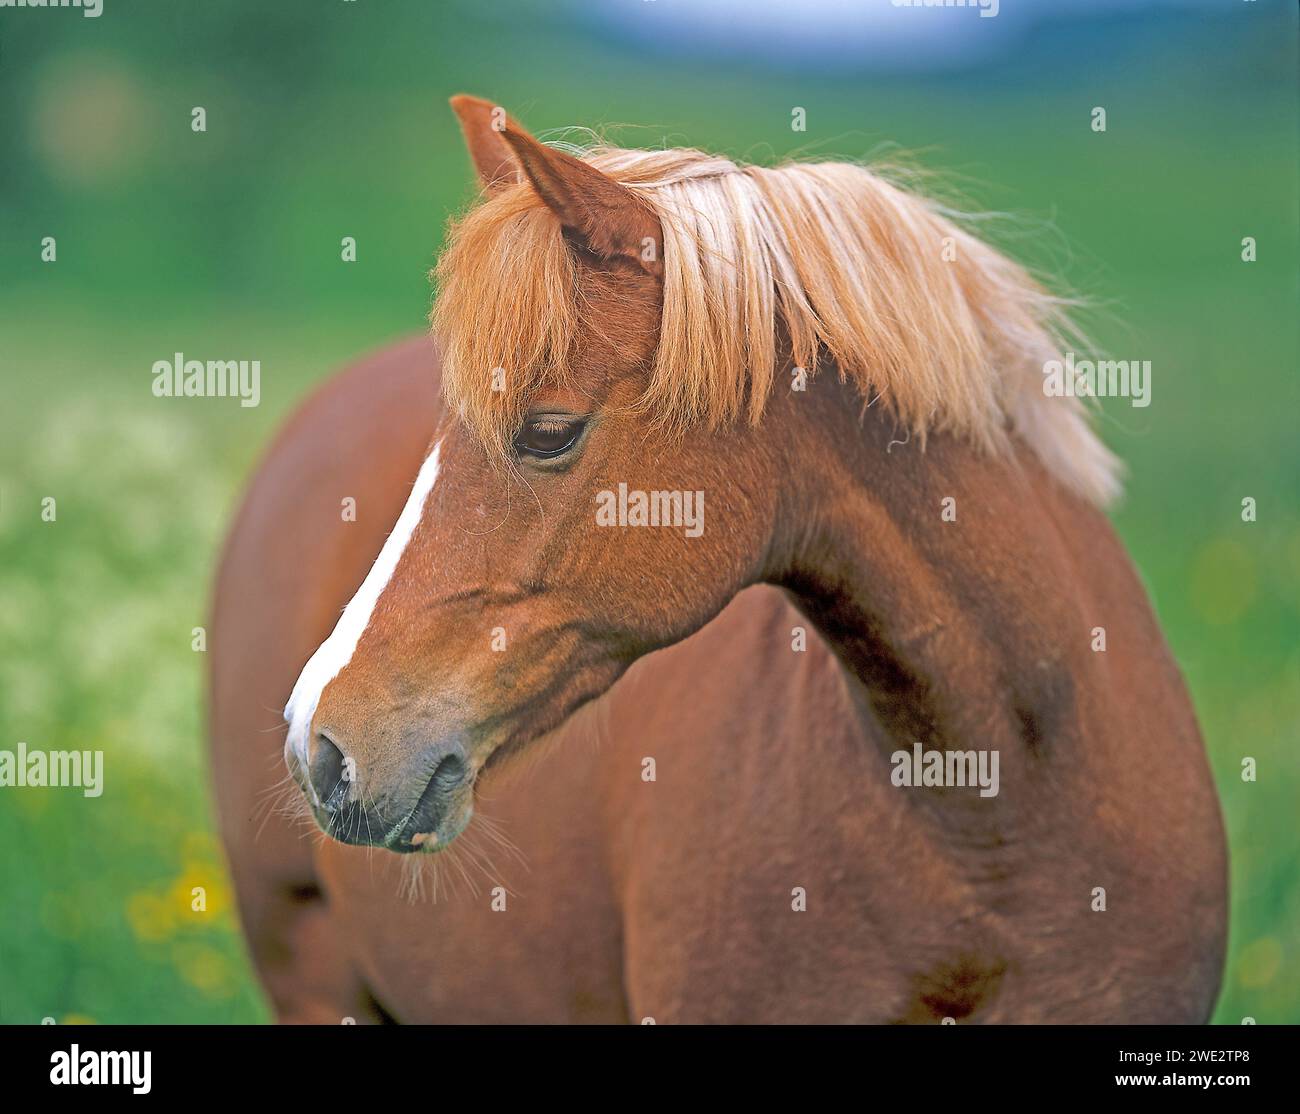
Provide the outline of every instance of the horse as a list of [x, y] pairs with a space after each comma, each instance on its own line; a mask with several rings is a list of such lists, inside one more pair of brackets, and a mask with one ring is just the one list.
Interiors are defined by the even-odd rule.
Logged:
[[1226, 847], [1219, 806], [1190, 699], [1134, 568], [1105, 516], [1120, 476], [1081, 399], [1045, 393], [1042, 373], [1066, 343], [1070, 305], [938, 204], [859, 163], [794, 161], [766, 168], [691, 149], [543, 144], [496, 104], [464, 95], [452, 99], [481, 187], [437, 260], [431, 330], [365, 359], [319, 389], [282, 431], [257, 472], [229, 535], [218, 575], [210, 631], [210, 739], [219, 826], [253, 963], [281, 1022], [613, 1023], [1200, 1023], [1210, 1017], [1221, 977], [1226, 935]]

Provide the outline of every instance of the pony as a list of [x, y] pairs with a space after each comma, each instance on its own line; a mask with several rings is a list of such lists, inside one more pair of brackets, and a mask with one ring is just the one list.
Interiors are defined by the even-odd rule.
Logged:
[[218, 816], [250, 953], [279, 1020], [441, 1022], [1205, 1022], [1215, 1002], [1226, 943], [1226, 851], [1217, 798], [1188, 694], [1137, 576], [1104, 513], [1120, 475], [1080, 399], [1043, 391], [1043, 370], [1069, 337], [1068, 305], [934, 204], [863, 166], [833, 161], [755, 167], [696, 150], [545, 145], [489, 100], [452, 98], [482, 188], [439, 256], [431, 334], [386, 349], [327, 382], [288, 423], [253, 480], [222, 555], [211, 627], [211, 741]]

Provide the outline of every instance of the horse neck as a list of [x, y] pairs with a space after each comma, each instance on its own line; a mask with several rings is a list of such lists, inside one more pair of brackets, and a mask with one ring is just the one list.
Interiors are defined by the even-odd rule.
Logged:
[[1047, 734], [1072, 729], [1077, 678], [1089, 668], [1088, 625], [1079, 592], [1072, 587], [1072, 545], [1085, 533], [1108, 530], [1100, 515], [1060, 489], [1026, 449], [999, 459], [950, 436], [932, 435], [925, 449], [896, 428], [883, 410], [867, 409], [852, 390], [830, 375], [818, 377], [804, 397], [791, 394], [777, 408], [790, 436], [791, 467], [775, 552], [781, 565], [770, 578], [788, 589], [861, 686], [873, 717], [898, 744], [955, 747], [978, 739], [980, 746], [1036, 745]]

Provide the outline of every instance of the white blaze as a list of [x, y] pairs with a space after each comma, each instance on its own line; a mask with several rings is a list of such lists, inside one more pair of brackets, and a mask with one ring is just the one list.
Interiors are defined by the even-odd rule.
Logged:
[[423, 514], [423, 509], [438, 474], [439, 442], [422, 465], [410, 495], [393, 529], [359, 589], [345, 608], [333, 631], [314, 653], [301, 672], [284, 711], [284, 717], [289, 727], [286, 747], [297, 756], [305, 774], [307, 768], [309, 732], [322, 691], [350, 661], [362, 634], [367, 627], [375, 606]]

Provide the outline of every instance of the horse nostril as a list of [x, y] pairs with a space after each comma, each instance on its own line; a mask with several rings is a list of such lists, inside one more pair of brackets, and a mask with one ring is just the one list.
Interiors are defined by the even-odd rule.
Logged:
[[462, 755], [454, 753], [445, 756], [439, 761], [416, 806], [403, 829], [401, 839], [408, 843], [416, 834], [433, 832], [438, 829], [454, 793], [464, 783], [467, 767]]
[[315, 752], [310, 759], [309, 777], [316, 796], [325, 810], [335, 812], [341, 807], [347, 795], [351, 781], [351, 764], [340, 749], [324, 732], [317, 735]]
[[432, 776], [430, 784], [439, 792], [448, 792], [456, 788], [463, 779], [465, 771], [465, 762], [459, 754], [452, 754], [443, 758], [438, 764]]

